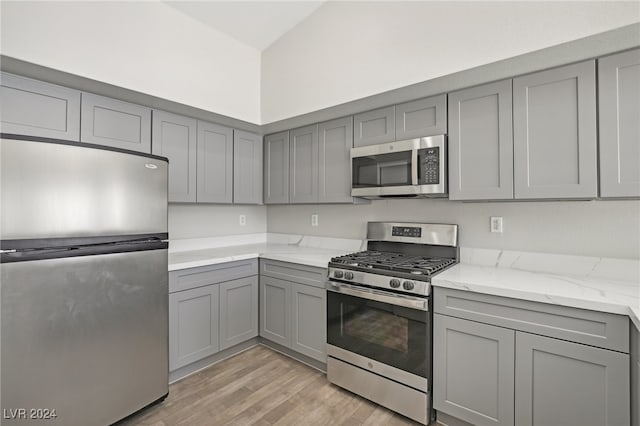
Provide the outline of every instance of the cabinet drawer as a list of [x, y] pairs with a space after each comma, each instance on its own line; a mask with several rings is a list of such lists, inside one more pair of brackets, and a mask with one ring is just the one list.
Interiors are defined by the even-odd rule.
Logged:
[[312, 286], [324, 288], [327, 274], [326, 269], [285, 262], [260, 259], [260, 274], [271, 277], [287, 280]]
[[628, 353], [629, 349], [629, 321], [626, 316], [528, 301], [450, 289], [436, 288], [434, 292], [434, 312], [472, 320], [575, 342]]
[[258, 275], [258, 264], [257, 259], [252, 259], [240, 261], [230, 262], [213, 265], [174, 271], [169, 272], [169, 291], [170, 293], [222, 282], [250, 276]]

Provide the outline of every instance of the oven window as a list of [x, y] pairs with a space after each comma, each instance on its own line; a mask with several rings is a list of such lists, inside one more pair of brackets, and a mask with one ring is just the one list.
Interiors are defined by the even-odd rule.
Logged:
[[332, 345], [417, 375], [426, 378], [430, 362], [430, 336], [429, 313], [417, 310], [328, 291], [327, 296], [327, 342]]
[[356, 188], [369, 187], [404, 186], [412, 184], [411, 175], [411, 151], [403, 151], [394, 153], [376, 155], [365, 157], [357, 157], [352, 159], [352, 168], [353, 172], [352, 187]]
[[408, 340], [409, 320], [389, 313], [371, 310], [359, 310], [348, 316], [344, 321], [344, 335], [393, 350], [403, 353], [408, 353]]

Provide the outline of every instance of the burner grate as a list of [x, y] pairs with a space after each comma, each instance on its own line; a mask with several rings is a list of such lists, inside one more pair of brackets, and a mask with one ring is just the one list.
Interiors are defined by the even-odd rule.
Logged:
[[401, 253], [370, 251], [363, 251], [342, 256], [331, 259], [331, 263], [338, 265], [344, 265], [377, 270], [395, 271], [417, 275], [431, 275], [455, 263], [455, 259], [415, 256]]

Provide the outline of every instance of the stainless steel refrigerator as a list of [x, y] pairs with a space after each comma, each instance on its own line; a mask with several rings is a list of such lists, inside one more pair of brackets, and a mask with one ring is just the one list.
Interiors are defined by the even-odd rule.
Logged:
[[0, 400], [3, 425], [104, 425], [112, 423], [150, 404], [163, 399], [168, 393], [167, 163], [165, 158], [84, 144], [4, 135], [0, 135], [0, 255], [1, 379]]

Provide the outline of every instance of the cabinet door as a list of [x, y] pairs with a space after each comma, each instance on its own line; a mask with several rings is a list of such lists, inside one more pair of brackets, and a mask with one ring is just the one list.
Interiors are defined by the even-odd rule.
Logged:
[[630, 337], [631, 355], [631, 426], [640, 426], [640, 329], [636, 328], [632, 323]]
[[296, 351], [325, 363], [326, 363], [326, 291], [327, 290], [295, 283], [292, 286], [292, 320], [293, 324], [292, 331], [292, 339], [291, 348]]
[[0, 100], [1, 122], [0, 131], [4, 133], [25, 135], [78, 141], [80, 134], [80, 92], [63, 87], [6, 73], [0, 73]]
[[319, 191], [318, 202], [329, 203], [352, 202], [351, 191], [351, 163], [350, 150], [353, 145], [353, 117], [347, 117], [318, 124], [319, 152], [319, 181], [318, 185]]
[[233, 165], [233, 202], [237, 204], [262, 204], [262, 168], [263, 160], [261, 139], [259, 135], [239, 130], [234, 130]]
[[428, 136], [447, 134], [447, 95], [443, 94], [431, 97], [397, 105], [395, 108], [396, 121], [395, 130], [395, 136], [396, 140], [403, 140]]
[[354, 116], [354, 147], [378, 144], [395, 141], [395, 105], [358, 114]]
[[552, 425], [575, 426], [619, 426], [628, 425], [630, 421], [629, 390], [629, 355], [621, 353], [526, 333], [516, 332], [516, 425], [521, 426], [545, 426]]
[[258, 276], [254, 276], [220, 283], [220, 349], [223, 350], [257, 336], [258, 334]]
[[434, 314], [434, 332], [433, 353], [434, 359], [433, 378], [434, 408], [447, 414], [478, 426], [489, 425], [514, 425], [514, 331], [507, 329], [452, 317]]
[[515, 198], [526, 199], [559, 198], [593, 198], [597, 196], [596, 127], [595, 61], [589, 61], [515, 78], [513, 82], [514, 136], [514, 172]]
[[512, 82], [511, 79], [463, 90], [449, 94], [449, 199], [454, 200], [513, 199], [513, 144], [512, 121]]
[[268, 204], [289, 203], [289, 197], [289, 131], [279, 133], [265, 136], [264, 141], [264, 203]]
[[170, 328], [169, 332], [170, 372], [213, 354], [219, 351], [219, 328], [218, 324], [219, 312], [219, 289], [217, 284], [173, 293], [169, 295], [169, 320]]
[[288, 347], [291, 345], [291, 321], [290, 317], [291, 295], [291, 284], [286, 281], [279, 280], [269, 277], [260, 276], [260, 336], [279, 344]]
[[233, 130], [230, 128], [198, 120], [197, 147], [197, 203], [232, 203], [233, 195]]
[[163, 156], [169, 158], [168, 185], [168, 202], [196, 202], [196, 138], [197, 120], [165, 112], [153, 110], [152, 154]]
[[638, 49], [603, 58], [598, 60], [599, 107], [600, 161], [600, 196], [605, 197], [640, 197], [640, 51]]
[[318, 201], [318, 125], [313, 125], [295, 129], [290, 131], [290, 195], [289, 199], [290, 203], [309, 203]]
[[80, 141], [84, 142], [143, 152], [151, 154], [151, 109], [146, 107], [88, 93], [82, 93], [81, 124], [81, 132]]

